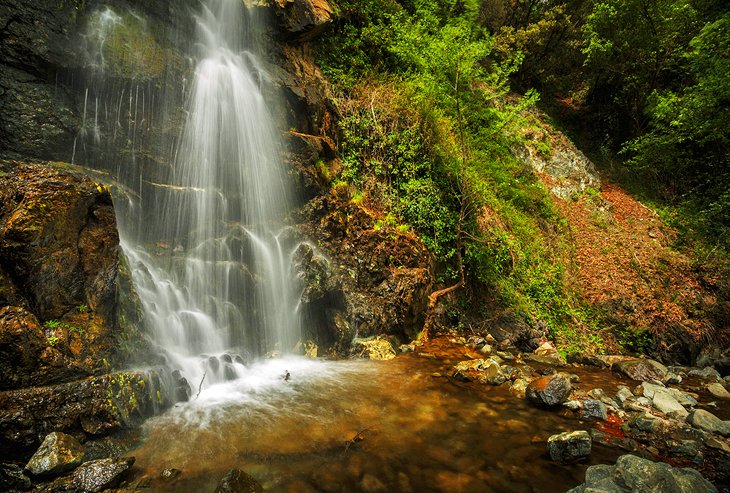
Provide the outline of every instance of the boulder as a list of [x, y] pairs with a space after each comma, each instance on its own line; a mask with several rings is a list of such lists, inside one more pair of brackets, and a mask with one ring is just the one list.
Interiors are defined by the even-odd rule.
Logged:
[[730, 400], [730, 392], [721, 384], [716, 382], [711, 384], [707, 385], [707, 389], [715, 398], [726, 400]]
[[552, 343], [548, 341], [543, 343], [531, 354], [524, 355], [524, 357], [532, 361], [557, 366], [564, 366], [567, 364], [565, 358], [561, 355], [559, 353]]
[[695, 427], [702, 429], [709, 432], [718, 434], [726, 437], [730, 437], [730, 421], [723, 421], [710, 412], [700, 409], [694, 409], [688, 416], [686, 421]]
[[709, 366], [701, 369], [693, 369], [688, 372], [688, 376], [693, 376], [710, 379], [715, 379], [719, 380], [722, 378], [719, 372], [714, 368]]
[[104, 436], [114, 431], [138, 425], [145, 418], [155, 414], [170, 404], [167, 395], [161, 383], [161, 373], [151, 371], [146, 373], [140, 372], [120, 372], [59, 385], [0, 392], [0, 458], [14, 459], [30, 456], [47, 434], [56, 431], [93, 436]]
[[663, 393], [668, 394], [676, 400], [680, 404], [683, 406], [695, 406], [698, 404], [697, 400], [693, 397], [677, 389], [664, 387], [663, 386], [644, 382], [641, 386], [643, 396], [648, 398], [653, 399], [657, 393]]
[[583, 404], [581, 414], [581, 419], [592, 419], [604, 421], [608, 418], [608, 410], [606, 404], [598, 400], [589, 399], [584, 401], [583, 400]]
[[659, 362], [648, 359], [635, 359], [631, 360], [620, 361], [613, 363], [612, 370], [622, 374], [634, 380], [641, 381], [650, 381], [652, 380], [663, 381], [668, 372], [667, 368]]
[[654, 395], [652, 399], [653, 406], [666, 415], [677, 418], [684, 418], [688, 415], [688, 411], [677, 401], [673, 395], [665, 391], [657, 391]]
[[542, 407], [552, 407], [560, 405], [567, 400], [572, 388], [570, 380], [568, 376], [561, 373], [545, 376], [536, 379], [529, 383], [526, 389], [526, 396], [529, 401], [535, 405]]
[[397, 354], [396, 346], [391, 341], [383, 337], [377, 336], [375, 337], [360, 339], [354, 339], [352, 345], [351, 351], [354, 356], [374, 360], [389, 360], [395, 358]]
[[579, 431], [566, 432], [549, 437], [547, 444], [547, 450], [552, 460], [561, 464], [568, 464], [580, 461], [589, 457], [591, 453], [592, 439], [587, 431]]
[[46, 436], [42, 444], [25, 466], [25, 470], [36, 476], [55, 476], [73, 469], [81, 464], [85, 454], [84, 447], [74, 437], [58, 432], [53, 432]]
[[215, 493], [263, 493], [263, 488], [254, 478], [242, 471], [237, 469], [230, 469], [221, 480], [216, 488]]
[[614, 466], [604, 465], [590, 466], [586, 472], [586, 479], [584, 483], [568, 491], [570, 493], [664, 493], [668, 492], [679, 493], [717, 493], [718, 490], [697, 471], [689, 468], [675, 468], [665, 463], [655, 462], [632, 455], [625, 455], [618, 458]]
[[492, 385], [500, 385], [506, 382], [507, 379], [503, 373], [499, 363], [490, 358], [486, 362], [479, 375], [479, 382], [482, 383]]
[[107, 372], [110, 365], [125, 363], [139, 335], [134, 326], [136, 320], [120, 313], [122, 285], [124, 281], [114, 209], [109, 189], [86, 176], [80, 169], [69, 165], [43, 165], [0, 161], [0, 306], [6, 305], [0, 311], [0, 390], [56, 384]]
[[95, 493], [118, 486], [121, 481], [135, 462], [135, 457], [121, 457], [96, 460], [84, 463], [75, 470], [73, 474], [73, 482], [77, 493]]

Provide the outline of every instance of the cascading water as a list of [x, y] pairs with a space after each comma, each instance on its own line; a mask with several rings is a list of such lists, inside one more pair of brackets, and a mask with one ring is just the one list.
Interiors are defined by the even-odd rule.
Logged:
[[[144, 180], [140, 175], [122, 179], [137, 194], [130, 194], [130, 204], [120, 204], [120, 234], [152, 338], [164, 352], [171, 367], [182, 371], [192, 386], [205, 379], [206, 384], [239, 376], [246, 356], [293, 349], [300, 338], [294, 288], [290, 273], [289, 247], [282, 232], [282, 217], [288, 210], [286, 174], [280, 159], [279, 135], [260, 88], [269, 82], [253, 53], [245, 49], [250, 26], [241, 0], [207, 0], [197, 18], [196, 63], [193, 79], [188, 88], [184, 125], [166, 173], [139, 186], [135, 182]], [[99, 17], [107, 23], [119, 22], [118, 18], [108, 13]]]

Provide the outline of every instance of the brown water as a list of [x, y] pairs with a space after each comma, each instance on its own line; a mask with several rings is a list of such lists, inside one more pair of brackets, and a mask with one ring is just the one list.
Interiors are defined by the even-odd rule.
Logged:
[[[327, 362], [298, 359], [273, 360], [254, 365], [244, 379], [203, 390], [199, 398], [147, 423], [144, 444], [131, 454], [137, 457], [134, 473], [135, 481], [148, 479], [151, 492], [210, 492], [229, 468], [241, 468], [253, 476], [270, 492], [346, 492], [369, 491], [416, 492], [561, 492], [582, 482], [587, 465], [611, 462], [621, 453], [595, 444], [590, 463], [563, 467], [550, 462], [545, 451], [546, 440], [552, 434], [575, 429], [590, 429], [590, 423], [578, 421], [570, 412], [538, 410], [509, 393], [506, 385], [495, 387], [458, 383], [432, 373], [445, 370], [452, 361], [405, 355], [388, 362], [343, 361]], [[179, 468], [183, 473], [168, 482], [158, 477], [164, 468]], [[287, 370], [292, 375], [288, 382], [281, 377]], [[601, 382], [580, 385], [587, 390]]]

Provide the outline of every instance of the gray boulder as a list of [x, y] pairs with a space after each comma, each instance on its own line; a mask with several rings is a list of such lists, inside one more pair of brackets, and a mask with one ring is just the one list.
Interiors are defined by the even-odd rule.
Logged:
[[73, 469], [81, 463], [84, 457], [85, 452], [83, 447], [74, 437], [58, 432], [54, 432], [47, 435], [39, 448], [26, 465], [25, 469], [32, 474], [38, 476], [52, 476], [60, 474]]
[[592, 441], [588, 432], [581, 430], [579, 431], [565, 432], [549, 437], [547, 444], [547, 450], [552, 460], [561, 464], [568, 464], [580, 461], [590, 456], [591, 452]]
[[675, 493], [717, 493], [717, 489], [710, 483], [702, 477], [698, 471], [688, 468], [674, 468], [664, 463], [658, 463], [631, 455], [625, 455], [618, 458], [614, 466], [603, 465], [591, 466], [586, 472], [586, 482], [568, 491], [568, 493]]
[[103, 459], [87, 462], [77, 468], [73, 474], [73, 481], [76, 493], [96, 493], [117, 486], [135, 462], [135, 457], [124, 457], [120, 458], [113, 458]]
[[606, 404], [598, 400], [589, 399], [584, 401], [581, 414], [581, 419], [592, 419], [604, 421], [608, 418], [608, 410]]
[[529, 401], [535, 405], [541, 407], [551, 407], [558, 406], [567, 400], [572, 388], [570, 380], [568, 376], [562, 373], [558, 373], [552, 375], [544, 376], [536, 379], [529, 383], [526, 389], [526, 396]]
[[663, 365], [656, 361], [648, 359], [635, 359], [615, 362], [612, 366], [612, 370], [622, 374], [634, 380], [641, 381], [649, 381], [654, 380], [663, 381], [668, 373], [668, 369]]
[[710, 412], [700, 409], [695, 409], [687, 418], [687, 422], [698, 428], [727, 437], [730, 437], [730, 421], [723, 421]]

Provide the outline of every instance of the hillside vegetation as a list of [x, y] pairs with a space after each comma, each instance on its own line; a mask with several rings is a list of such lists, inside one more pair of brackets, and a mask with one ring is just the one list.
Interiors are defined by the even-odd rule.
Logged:
[[[317, 42], [317, 61], [328, 79], [339, 116], [338, 139], [341, 163], [320, 173], [330, 181], [331, 191], [375, 212], [382, 218], [375, 227], [417, 232], [435, 257], [441, 292], [454, 294], [439, 300], [438, 326], [477, 331], [517, 324], [548, 333], [565, 353], [588, 351], [644, 352], [692, 360], [701, 346], [723, 339], [728, 325], [727, 246], [730, 211], [728, 155], [728, 30], [730, 15], [722, 2], [616, 0], [608, 1], [466, 0], [339, 0], [336, 26]], [[571, 144], [553, 127], [562, 127], [603, 170], [604, 188], [586, 187], [563, 198], [549, 192], [551, 178], [535, 171], [520, 149], [545, 161]], [[623, 190], [647, 202], [643, 205]]]

